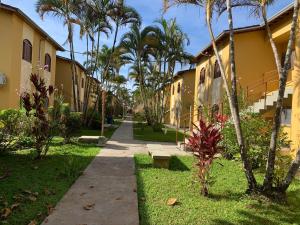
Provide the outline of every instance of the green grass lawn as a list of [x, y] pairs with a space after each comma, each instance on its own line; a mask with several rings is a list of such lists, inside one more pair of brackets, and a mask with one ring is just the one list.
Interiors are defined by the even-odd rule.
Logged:
[[[87, 136], [100, 136], [101, 134], [101, 129], [89, 129], [85, 128], [87, 129], [82, 129], [78, 132], [77, 132], [75, 136], [79, 137], [80, 136], [86, 135]], [[106, 137], [110, 139], [114, 132], [117, 128], [111, 127], [109, 128], [105, 128], [104, 135]], [[122, 122], [122, 120], [115, 120], [114, 123], [114, 125], [120, 126], [120, 125]]]
[[[244, 194], [246, 187], [246, 183], [241, 165], [239, 162], [223, 160], [218, 160], [223, 166], [217, 163], [214, 164], [212, 170], [213, 184], [210, 189], [210, 198], [202, 197], [200, 194], [199, 184], [195, 175], [195, 168], [192, 166], [194, 161], [192, 157], [173, 157], [171, 161], [170, 170], [152, 168], [150, 156], [145, 155], [135, 156], [137, 174], [138, 190], [138, 196], [140, 220], [141, 225], [151, 224], [152, 225], [205, 225], [209, 224], [222, 225], [244, 224], [247, 225], [271, 225], [300, 224], [300, 182], [295, 182], [290, 188], [288, 194], [288, 204], [276, 204], [261, 198], [254, 198]], [[175, 206], [168, 206], [166, 201], [170, 198], [177, 198], [178, 202]]]
[[[151, 126], [148, 126], [144, 125], [143, 129], [136, 123], [135, 122], [133, 130], [134, 134], [134, 139], [139, 140], [145, 141], [162, 142], [171, 142], [175, 143], [176, 141], [176, 130], [171, 128], [163, 128], [167, 130], [167, 132], [166, 133], [162, 132], [154, 132]], [[181, 141], [183, 140], [183, 134], [179, 132], [178, 133], [178, 140]]]
[[[1, 211], [5, 208], [10, 208], [15, 204], [19, 204], [6, 219], [0, 217], [0, 224], [19, 225], [27, 225], [30, 221], [35, 220], [39, 224], [48, 214], [48, 210], [55, 206], [74, 182], [81, 174], [82, 172], [97, 154], [100, 149], [92, 145], [81, 144], [74, 142], [70, 144], [62, 145], [62, 138], [56, 137], [53, 141], [48, 154], [43, 160], [34, 160], [35, 155], [33, 151], [26, 150], [8, 154], [0, 155], [0, 176], [5, 168], [9, 170], [9, 175], [7, 178], [0, 180], [0, 214], [2, 215]], [[86, 135], [92, 135], [100, 131], [88, 130], [82, 130], [79, 134]], [[105, 131], [105, 136], [110, 137], [116, 128], [110, 128]]]

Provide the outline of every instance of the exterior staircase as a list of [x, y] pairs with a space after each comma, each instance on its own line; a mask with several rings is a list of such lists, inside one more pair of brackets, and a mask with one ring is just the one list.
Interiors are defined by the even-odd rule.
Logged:
[[[265, 110], [269, 107], [271, 107], [275, 106], [278, 97], [279, 91], [278, 90], [271, 92], [267, 94], [266, 94], [265, 98], [262, 98], [256, 102], [251, 106], [250, 105], [250, 110], [254, 112], [255, 113], [259, 113]], [[291, 87], [286, 87], [285, 94], [284, 93], [284, 98], [286, 99], [291, 96], [292, 96], [293, 92], [293, 88]]]

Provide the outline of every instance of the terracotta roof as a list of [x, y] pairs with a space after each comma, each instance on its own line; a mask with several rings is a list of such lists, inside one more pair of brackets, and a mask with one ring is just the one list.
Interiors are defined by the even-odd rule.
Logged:
[[[279, 20], [283, 17], [291, 13], [293, 8], [293, 4], [291, 4], [289, 5], [274, 15], [268, 20], [271, 24]], [[253, 31], [260, 30], [264, 29], [264, 24], [259, 24], [261, 25], [255, 25], [244, 27], [236, 28], [234, 29], [234, 33], [240, 33], [249, 32]], [[205, 56], [207, 51], [208, 51], [212, 48], [212, 44], [211, 43], [203, 49], [196, 55], [196, 59], [198, 59], [202, 56], [204, 55]], [[229, 30], [224, 30], [223, 32], [216, 37], [216, 42], [218, 43], [223, 40], [223, 39], [229, 35]]]
[[61, 51], [65, 51], [66, 50], [51, 37], [41, 28], [29, 17], [22, 11], [21, 10], [17, 8], [6, 4], [0, 3], [0, 9], [2, 9], [15, 13], [19, 16], [30, 25], [34, 27], [41, 35], [45, 37], [45, 39], [52, 43], [56, 48], [56, 49]]

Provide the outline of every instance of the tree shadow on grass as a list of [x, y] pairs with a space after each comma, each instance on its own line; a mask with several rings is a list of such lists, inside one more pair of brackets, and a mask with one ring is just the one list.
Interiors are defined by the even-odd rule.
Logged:
[[[176, 156], [172, 156], [170, 160], [169, 170], [172, 171], [190, 171], [190, 169]], [[152, 163], [146, 162], [148, 163], [139, 163], [139, 166], [137, 166], [141, 169], [147, 169], [154, 168]], [[149, 158], [151, 157], [150, 155]]]
[[246, 206], [246, 209], [238, 210], [239, 218], [238, 222], [233, 223], [233, 222], [222, 219], [217, 219], [213, 221], [215, 225], [236, 225], [240, 224], [247, 225], [259, 225], [266, 224], [270, 225], [293, 224], [300, 224], [300, 190], [290, 191], [288, 195], [295, 199], [290, 199], [287, 204], [282, 204], [284, 203], [278, 204], [273, 202], [265, 201], [261, 201], [259, 200]]
[[170, 167], [169, 169], [173, 171], [190, 171], [190, 169], [176, 156], [172, 156], [170, 162]]
[[241, 192], [232, 192], [231, 190], [227, 190], [223, 192], [218, 194], [214, 193], [210, 193], [209, 196], [210, 199], [218, 201], [220, 200], [233, 201], [238, 201], [245, 197], [246, 195], [245, 193]]

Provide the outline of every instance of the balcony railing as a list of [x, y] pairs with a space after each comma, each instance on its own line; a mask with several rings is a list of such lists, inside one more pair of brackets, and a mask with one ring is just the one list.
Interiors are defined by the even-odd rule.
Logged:
[[[278, 90], [279, 88], [279, 78], [277, 70], [273, 70], [267, 72], [263, 74], [261, 78], [252, 82], [246, 86], [246, 96], [247, 100], [249, 103], [253, 103], [261, 99], [266, 99], [267, 95], [274, 91]], [[292, 82], [291, 73], [291, 69], [288, 73], [287, 85], [291, 84]]]

